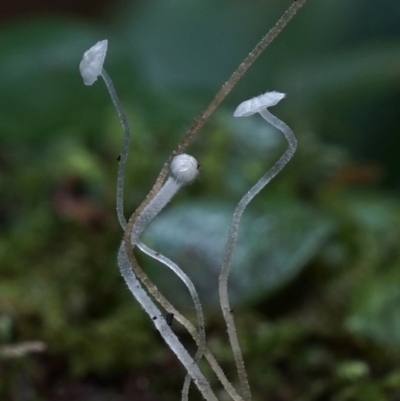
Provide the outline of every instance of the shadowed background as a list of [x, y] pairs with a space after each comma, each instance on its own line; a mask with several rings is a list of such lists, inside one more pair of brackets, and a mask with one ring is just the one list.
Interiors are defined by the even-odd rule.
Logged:
[[[218, 305], [217, 276], [230, 220], [236, 203], [285, 149], [284, 137], [256, 117], [235, 120], [232, 115], [237, 103], [271, 89], [287, 93], [287, 98], [270, 110], [292, 127], [299, 141], [299, 150], [288, 166], [251, 204], [242, 221], [230, 285], [241, 340], [255, 401], [318, 400], [400, 400], [400, 296], [400, 217], [397, 119], [400, 106], [400, 4], [395, 0], [381, 4], [373, 0], [310, 0], [280, 37], [269, 47], [209, 121], [188, 151], [202, 163], [201, 178], [192, 186], [185, 188], [143, 235], [147, 243], [179, 263], [194, 280], [206, 309], [209, 344], [234, 382], [236, 375]], [[290, 2], [281, 0], [219, 1], [142, 1], [128, 2], [3, 1], [0, 6], [0, 400], [108, 400], [165, 401], [179, 399], [184, 372], [126, 289], [115, 264], [116, 250], [122, 234], [115, 215], [115, 186], [122, 131], [102, 81], [85, 88], [77, 68], [83, 52], [97, 41], [108, 37], [109, 47], [105, 67], [113, 79], [131, 125], [133, 135], [127, 174], [125, 200], [127, 215], [133, 211], [151, 187], [164, 161], [190, 124], [257, 41], [281, 15]], [[166, 269], [139, 255], [142, 265], [173, 302], [194, 319], [194, 310], [183, 286]], [[172, 327], [192, 352], [195, 347], [176, 321]], [[201, 399], [193, 388], [190, 400]]]

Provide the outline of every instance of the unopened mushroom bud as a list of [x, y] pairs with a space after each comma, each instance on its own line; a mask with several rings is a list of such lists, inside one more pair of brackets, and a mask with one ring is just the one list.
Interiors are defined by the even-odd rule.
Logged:
[[200, 166], [195, 158], [187, 154], [181, 154], [174, 157], [170, 165], [170, 174], [166, 182], [140, 215], [137, 220], [132, 230], [131, 243], [134, 245], [144, 230], [169, 202], [182, 186], [192, 183], [198, 176]]
[[200, 166], [197, 161], [194, 157], [187, 154], [182, 154], [173, 158], [173, 159], [170, 165], [170, 173], [172, 178], [183, 185], [189, 184], [193, 182], [197, 178], [199, 171]]

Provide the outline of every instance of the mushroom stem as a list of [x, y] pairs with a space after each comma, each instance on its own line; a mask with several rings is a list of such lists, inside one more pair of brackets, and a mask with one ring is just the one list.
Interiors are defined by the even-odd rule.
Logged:
[[175, 194], [177, 193], [181, 186], [173, 177], [169, 177], [163, 186], [152, 200], [143, 211], [137, 221], [132, 230], [131, 242], [133, 246], [136, 244], [138, 239], [143, 232], [150, 223], [161, 211], [170, 201]]
[[125, 169], [127, 161], [131, 135], [131, 131], [121, 104], [112, 81], [110, 77], [104, 68], [101, 69], [101, 74], [118, 115], [123, 129], [124, 135], [122, 147], [119, 162], [117, 179], [116, 200], [117, 217], [122, 228], [125, 229], [126, 221], [124, 214], [123, 207], [124, 191]]
[[[163, 255], [151, 249], [138, 239], [136, 245], [140, 250], [166, 266], [178, 276], [188, 289], [192, 298], [196, 312], [199, 334], [198, 349], [194, 357], [195, 362], [198, 363], [205, 351], [206, 345], [205, 320], [199, 296], [193, 283], [183, 270], [175, 263]], [[182, 391], [182, 401], [188, 400], [188, 397], [191, 380], [191, 376], [187, 374], [184, 381], [184, 385]]]
[[[283, 133], [289, 145], [286, 151], [276, 163], [259, 182], [253, 187], [254, 191], [253, 197], [266, 185], [281, 171], [290, 160], [293, 156], [297, 148], [297, 140], [289, 126], [266, 109], [263, 109], [259, 111], [262, 118], [279, 130]], [[256, 187], [260, 182], [260, 181], [263, 181], [258, 191]], [[252, 198], [248, 200], [250, 202]]]
[[132, 269], [122, 244], [121, 249], [123, 251], [118, 253], [118, 263], [122, 275], [129, 289], [152, 320], [155, 326], [171, 349], [185, 367], [201, 393], [205, 400], [210, 401], [218, 401], [210, 386], [209, 382], [200, 370], [197, 364], [190, 355], [173, 332], [171, 328], [167, 323], [160, 311], [142, 287]]
[[[232, 310], [229, 303], [228, 286], [228, 278], [234, 250], [236, 244], [239, 226], [242, 215], [245, 209], [250, 202], [285, 166], [295, 153], [297, 145], [297, 141], [291, 129], [283, 122], [269, 112], [266, 107], [276, 104], [283, 96], [275, 92], [271, 92], [243, 103], [246, 113], [241, 115], [246, 116], [258, 112], [264, 119], [283, 133], [289, 144], [288, 148], [271, 169], [267, 171], [264, 175], [246, 194], [240, 201], [237, 206], [234, 213], [230, 228], [219, 279], [219, 291], [221, 308], [227, 327], [228, 334], [235, 360], [241, 385], [243, 398], [247, 401], [251, 400], [251, 393], [248, 381], [243, 358], [238, 339]], [[260, 106], [265, 102], [263, 108]]]

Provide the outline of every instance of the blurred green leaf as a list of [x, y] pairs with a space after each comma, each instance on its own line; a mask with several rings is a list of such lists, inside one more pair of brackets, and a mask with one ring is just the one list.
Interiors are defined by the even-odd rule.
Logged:
[[[234, 303], [261, 297], [291, 281], [318, 251], [334, 228], [332, 222], [301, 203], [276, 199], [269, 204], [268, 210], [262, 214], [246, 213], [242, 220], [230, 280], [232, 299]], [[234, 207], [229, 204], [217, 204], [200, 202], [190, 205], [171, 208], [155, 220], [146, 232], [146, 236], [150, 245], [170, 258], [183, 268], [198, 286], [202, 298], [208, 305], [218, 305], [218, 292], [217, 287], [219, 271], [228, 230]], [[176, 284], [167, 283], [168, 275], [163, 266], [159, 266], [153, 273], [167, 293], [179, 298], [179, 292], [176, 288]]]

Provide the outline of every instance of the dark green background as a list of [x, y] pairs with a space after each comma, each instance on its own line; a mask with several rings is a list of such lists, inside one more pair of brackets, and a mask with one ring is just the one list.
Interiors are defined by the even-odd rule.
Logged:
[[[336, 400], [400, 400], [400, 253], [399, 148], [398, 123], [400, 104], [400, 3], [396, 0], [310, 0], [295, 19], [260, 58], [209, 121], [188, 151], [202, 163], [201, 179], [183, 190], [146, 232], [146, 241], [179, 263], [195, 281], [206, 308], [209, 344], [235, 383], [234, 368], [217, 302], [217, 276], [230, 218], [238, 200], [284, 150], [284, 139], [257, 117], [236, 120], [231, 116], [238, 102], [272, 89], [287, 93], [287, 98], [271, 111], [292, 127], [299, 141], [299, 150], [284, 171], [259, 195], [246, 212], [240, 232], [231, 285], [239, 332], [255, 400]], [[118, 120], [102, 81], [85, 88], [77, 67], [84, 51], [98, 40], [109, 38], [109, 47], [105, 67], [113, 79], [130, 122], [133, 134], [126, 184], [125, 208], [130, 214], [150, 189], [160, 168], [189, 125], [257, 41], [281, 15], [290, 2], [281, 0], [180, 0], [107, 3], [19, 2], [1, 4], [0, 53], [0, 345], [0, 400], [116, 400], [155, 401], [179, 399], [184, 372], [132, 298], [119, 275], [115, 260], [121, 233], [115, 215], [115, 180], [122, 135]], [[184, 287], [162, 267], [139, 255], [140, 261], [172, 301], [195, 317]], [[46, 344], [46, 352], [11, 358], [1, 354], [4, 347], [34, 340]], [[192, 351], [193, 347], [188, 337], [175, 322], [175, 330]], [[195, 389], [190, 399], [201, 399]]]

